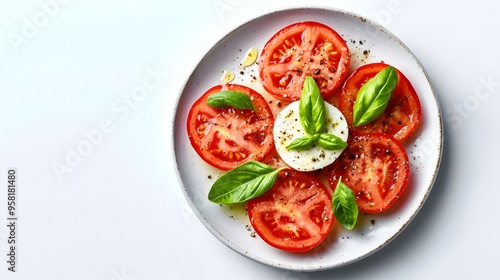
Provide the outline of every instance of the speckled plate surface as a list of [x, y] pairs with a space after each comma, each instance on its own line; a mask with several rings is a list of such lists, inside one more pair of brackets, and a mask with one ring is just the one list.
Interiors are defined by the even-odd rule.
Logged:
[[[263, 15], [244, 24], [222, 38], [202, 59], [188, 78], [179, 96], [174, 114], [173, 135], [173, 150], [179, 182], [188, 202], [199, 219], [215, 237], [235, 251], [260, 263], [292, 270], [309, 271], [329, 269], [349, 264], [371, 255], [394, 239], [408, 224], [415, 216], [424, 203], [430, 192], [438, 172], [442, 150], [442, 122], [439, 107], [430, 82], [424, 69], [409, 49], [396, 37], [380, 25], [347, 11], [308, 7], [283, 10]], [[411, 176], [409, 185], [401, 198], [387, 211], [381, 214], [371, 215], [360, 214], [356, 228], [351, 231], [344, 230], [336, 223], [331, 233], [322, 244], [310, 252], [297, 254], [284, 252], [269, 246], [253, 233], [243, 204], [223, 206], [209, 202], [207, 196], [210, 187], [221, 172], [202, 161], [191, 147], [186, 130], [186, 121], [189, 108], [199, 96], [212, 86], [218, 84], [224, 70], [233, 71], [236, 76], [233, 82], [250, 86], [263, 94], [261, 83], [253, 78], [258, 76], [257, 64], [252, 65], [240, 73], [239, 64], [248, 49], [256, 46], [260, 51], [269, 38], [278, 30], [297, 21], [316, 21], [328, 25], [337, 31], [346, 41], [352, 53], [350, 72], [362, 64], [384, 61], [395, 66], [404, 73], [412, 83], [420, 98], [423, 114], [421, 125], [414, 135], [405, 144], [411, 163]]]

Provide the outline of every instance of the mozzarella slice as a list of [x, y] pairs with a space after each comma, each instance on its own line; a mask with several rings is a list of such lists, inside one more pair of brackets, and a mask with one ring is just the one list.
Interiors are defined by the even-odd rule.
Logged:
[[[323, 168], [334, 162], [340, 155], [343, 150], [328, 150], [322, 148], [316, 143], [306, 150], [289, 150], [286, 148], [293, 140], [307, 135], [301, 125], [299, 113], [299, 101], [295, 101], [290, 104], [280, 112], [276, 118], [273, 132], [276, 149], [283, 161], [292, 168], [299, 171], [311, 171]], [[326, 109], [324, 133], [329, 133], [337, 136], [346, 142], [348, 137], [348, 125], [342, 113], [335, 107], [325, 101], [325, 109]]]

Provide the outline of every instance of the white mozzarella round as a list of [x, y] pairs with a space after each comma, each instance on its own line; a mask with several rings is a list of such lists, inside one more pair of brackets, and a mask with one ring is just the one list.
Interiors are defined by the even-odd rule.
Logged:
[[[324, 149], [316, 143], [306, 150], [289, 150], [286, 148], [293, 140], [307, 135], [301, 125], [299, 111], [299, 101], [295, 101], [290, 104], [280, 112], [276, 118], [273, 132], [275, 144], [277, 151], [283, 161], [292, 168], [299, 171], [311, 171], [323, 168], [334, 162], [341, 154], [342, 150], [330, 150]], [[325, 101], [325, 107], [326, 111], [325, 124], [323, 132], [335, 135], [346, 141], [348, 137], [348, 125], [343, 114], [335, 107]]]

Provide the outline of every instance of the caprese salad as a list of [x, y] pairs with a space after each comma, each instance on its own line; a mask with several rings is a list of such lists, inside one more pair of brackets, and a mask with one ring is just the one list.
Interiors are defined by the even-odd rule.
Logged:
[[[263, 47], [258, 60], [260, 82], [272, 101], [248, 86], [231, 83], [222, 83], [205, 90], [191, 107], [187, 119], [187, 133], [192, 146], [202, 160], [224, 172], [213, 184], [208, 194], [208, 200], [219, 204], [247, 203], [248, 216], [255, 231], [265, 242], [274, 247], [291, 252], [301, 252], [311, 250], [320, 244], [330, 232], [336, 221], [348, 230], [356, 227], [358, 212], [378, 213], [386, 210], [398, 200], [408, 184], [410, 165], [403, 143], [412, 135], [419, 124], [422, 112], [418, 96], [408, 79], [396, 67], [382, 62], [366, 64], [349, 73], [351, 53], [345, 41], [333, 28], [317, 22], [308, 21], [294, 23], [276, 32]], [[279, 112], [273, 113], [268, 103], [278, 101], [284, 104]]]

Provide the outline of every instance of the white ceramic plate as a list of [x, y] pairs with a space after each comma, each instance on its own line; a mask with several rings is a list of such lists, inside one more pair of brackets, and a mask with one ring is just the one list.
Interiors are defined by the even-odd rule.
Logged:
[[[372, 254], [395, 238], [415, 216], [429, 194], [438, 171], [442, 149], [442, 123], [439, 107], [431, 85], [424, 69], [408, 48], [396, 37], [380, 25], [346, 11], [320, 8], [300, 8], [274, 12], [257, 18], [237, 28], [222, 39], [204, 56], [188, 79], [179, 96], [174, 116], [173, 137], [173, 148], [178, 177], [186, 198], [196, 215], [212, 234], [222, 242], [237, 252], [251, 259], [269, 265], [294, 270], [310, 271], [334, 268], [354, 262]], [[404, 73], [412, 83], [420, 98], [423, 114], [421, 125], [412, 138], [405, 145], [411, 161], [411, 177], [409, 185], [404, 194], [389, 210], [381, 214], [371, 215], [360, 214], [356, 229], [349, 232], [336, 223], [332, 232], [322, 244], [310, 252], [300, 254], [284, 252], [269, 246], [254, 234], [247, 216], [244, 204], [229, 206], [215, 204], [208, 201], [207, 196], [209, 189], [221, 172], [203, 162], [191, 147], [186, 130], [187, 114], [191, 105], [209, 88], [218, 84], [224, 70], [233, 71], [236, 75], [234, 82], [252, 87], [258, 91], [263, 92], [259, 82], [253, 80], [252, 76], [258, 76], [257, 65], [253, 65], [240, 74], [239, 64], [249, 47], [257, 47], [260, 51], [269, 38], [278, 30], [297, 21], [316, 21], [328, 25], [337, 31], [347, 42], [352, 54], [350, 71], [363, 64], [382, 61], [395, 66]]]

